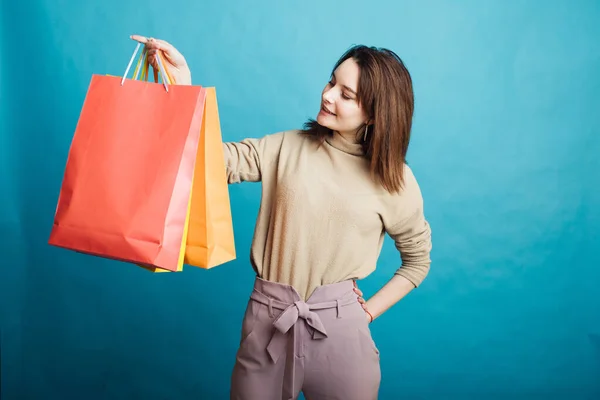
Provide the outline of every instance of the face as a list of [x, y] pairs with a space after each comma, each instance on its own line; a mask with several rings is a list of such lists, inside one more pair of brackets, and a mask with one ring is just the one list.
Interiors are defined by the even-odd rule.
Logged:
[[367, 120], [367, 116], [357, 100], [357, 93], [360, 69], [357, 63], [351, 57], [342, 63], [334, 72], [332, 79], [325, 87], [322, 93], [321, 109], [316, 119], [319, 124], [347, 136], [355, 135], [360, 128], [364, 125]]

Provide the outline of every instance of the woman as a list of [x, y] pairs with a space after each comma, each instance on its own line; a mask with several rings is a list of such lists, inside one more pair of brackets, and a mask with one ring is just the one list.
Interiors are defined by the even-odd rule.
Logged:
[[[431, 233], [423, 211], [423, 201], [416, 179], [404, 160], [409, 142], [414, 102], [410, 75], [397, 55], [388, 50], [357, 46], [347, 51], [336, 64], [322, 94], [321, 108], [316, 119], [305, 124], [305, 129], [282, 132], [240, 142], [224, 144], [228, 182], [262, 181], [262, 198], [251, 251], [251, 261], [257, 276], [242, 326], [242, 337], [231, 380], [231, 399], [295, 399], [301, 390], [308, 400], [330, 399], [359, 400], [376, 399], [380, 382], [379, 353], [371, 337], [369, 324], [423, 281], [430, 267]], [[374, 271], [386, 232], [393, 238], [402, 258], [402, 264], [388, 283], [366, 302], [354, 283]], [[157, 68], [156, 52], [160, 50], [175, 84], [191, 85], [191, 73], [184, 57], [166, 41], [136, 35], [131, 38], [147, 45], [150, 62]]]

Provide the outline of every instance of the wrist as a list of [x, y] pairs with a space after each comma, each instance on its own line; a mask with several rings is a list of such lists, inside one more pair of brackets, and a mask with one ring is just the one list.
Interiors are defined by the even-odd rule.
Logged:
[[374, 319], [374, 316], [373, 315], [369, 310], [365, 309], [365, 310], [367, 317], [369, 323], [372, 323]]
[[182, 76], [180, 84], [178, 81], [179, 86], [180, 85], [192, 85], [192, 81], [191, 72], [188, 67], [186, 69], [182, 71]]

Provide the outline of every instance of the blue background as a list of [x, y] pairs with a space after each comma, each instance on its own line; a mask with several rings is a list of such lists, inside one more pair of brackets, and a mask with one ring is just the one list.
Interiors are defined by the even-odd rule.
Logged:
[[[92, 73], [122, 75], [135, 44], [128, 38], [133, 32], [165, 39], [176, 45], [188, 59], [195, 83], [217, 87], [224, 139], [230, 141], [295, 128], [318, 112], [320, 92], [336, 59], [353, 43], [390, 47], [404, 59], [414, 79], [416, 110], [409, 159], [421, 185], [434, 237], [433, 267], [425, 283], [380, 318], [371, 328], [382, 355], [381, 399], [591, 399], [600, 397], [600, 258], [598, 254], [600, 218], [600, 7], [599, 1], [338, 1], [117, 1], [33, 0], [2, 2], [0, 29], [0, 235], [0, 297], [2, 399], [226, 399], [241, 321], [253, 278], [248, 256], [261, 187], [250, 183], [230, 187], [239, 260], [208, 271], [188, 268], [184, 273], [151, 275], [144, 270], [47, 246], [68, 149]], [[388, 281], [399, 263], [398, 253], [388, 239], [375, 273], [361, 283], [367, 297]]]

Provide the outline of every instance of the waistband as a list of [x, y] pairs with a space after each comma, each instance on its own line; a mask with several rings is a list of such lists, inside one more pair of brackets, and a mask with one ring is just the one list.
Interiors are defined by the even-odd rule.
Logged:
[[[301, 296], [293, 286], [285, 284], [269, 281], [261, 278], [257, 276], [254, 283], [254, 291], [261, 293], [267, 296], [284, 303], [293, 303], [302, 300]], [[346, 280], [336, 283], [318, 286], [306, 301], [309, 304], [313, 304], [325, 302], [338, 299], [353, 293], [353, 288], [356, 286], [354, 280]]]
[[273, 325], [275, 329], [267, 347], [267, 351], [273, 362], [276, 362], [285, 349], [287, 342], [285, 334], [301, 319], [305, 320], [313, 339], [324, 339], [328, 336], [320, 316], [312, 310], [317, 310], [337, 308], [337, 318], [341, 318], [341, 307], [357, 303], [357, 294], [353, 291], [354, 281], [350, 280], [328, 285], [324, 285], [317, 288], [306, 302], [302, 300], [299, 294], [292, 286], [268, 281], [258, 277], [255, 281], [254, 289], [251, 295], [251, 299], [267, 306], [271, 317], [273, 316], [273, 308], [284, 311], [274, 320]]

